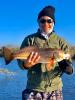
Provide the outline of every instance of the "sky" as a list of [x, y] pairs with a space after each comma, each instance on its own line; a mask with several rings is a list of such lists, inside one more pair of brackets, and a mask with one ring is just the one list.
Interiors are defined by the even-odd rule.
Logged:
[[13, 45], [20, 46], [24, 38], [28, 35], [36, 32], [38, 28], [37, 18], [38, 14], [42, 9], [43, 8], [46, 6], [50, 5], [54, 6], [56, 10], [55, 13], [55, 19], [56, 23], [54, 29], [59, 36], [63, 37], [66, 41], [72, 45], [75, 45], [75, 0], [0, 0], [0, 47], [3, 46], [9, 45]]

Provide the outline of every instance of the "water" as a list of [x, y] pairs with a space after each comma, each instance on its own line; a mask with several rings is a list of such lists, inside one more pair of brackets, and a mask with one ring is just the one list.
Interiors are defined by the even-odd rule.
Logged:
[[[4, 60], [2, 59], [0, 59], [0, 100], [21, 100], [22, 96], [21, 95], [23, 90], [24, 90], [26, 86], [27, 76], [26, 78], [27, 71], [23, 70], [21, 70], [17, 64], [17, 63], [16, 61], [12, 61], [9, 65], [5, 65], [4, 62]], [[63, 90], [64, 100], [75, 100], [75, 72], [74, 74], [69, 76], [69, 75], [64, 74], [62, 78], [63, 82]], [[74, 64], [75, 66], [75, 62], [73, 62]]]
[[74, 71], [74, 73], [71, 75], [64, 74], [62, 78], [63, 82], [63, 90], [64, 100], [75, 100], [75, 65], [75, 61], [73, 61]]
[[27, 71], [26, 73], [25, 69], [24, 71], [19, 68], [19, 66], [18, 66], [16, 61], [14, 61], [8, 65], [5, 65], [3, 59], [0, 59], [0, 100], [21, 100], [22, 97], [21, 96], [23, 90], [25, 89], [27, 77], [26, 76]]

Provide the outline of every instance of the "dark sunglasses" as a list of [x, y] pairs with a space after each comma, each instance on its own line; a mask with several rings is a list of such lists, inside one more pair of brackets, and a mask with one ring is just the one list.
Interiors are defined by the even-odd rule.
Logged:
[[52, 20], [50, 19], [40, 19], [40, 21], [39, 22], [43, 24], [47, 22], [48, 23], [52, 23]]

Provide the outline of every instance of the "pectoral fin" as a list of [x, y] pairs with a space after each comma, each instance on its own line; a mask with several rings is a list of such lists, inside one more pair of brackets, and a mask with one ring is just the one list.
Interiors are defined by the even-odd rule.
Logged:
[[51, 70], [53, 65], [54, 65], [54, 60], [56, 59], [52, 58], [51, 58], [49, 63], [46, 64], [46, 67], [49, 72]]

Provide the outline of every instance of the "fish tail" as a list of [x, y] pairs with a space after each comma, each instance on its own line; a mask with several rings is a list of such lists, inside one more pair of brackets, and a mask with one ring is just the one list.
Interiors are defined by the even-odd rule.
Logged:
[[3, 55], [6, 65], [10, 63], [13, 59], [13, 57], [11, 49], [4, 47], [3, 48]]

